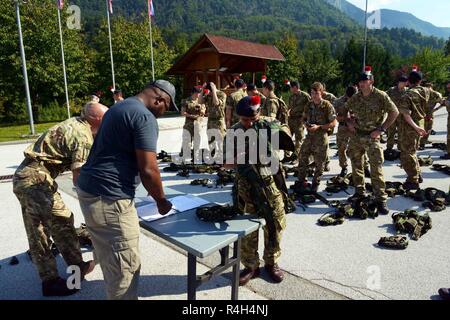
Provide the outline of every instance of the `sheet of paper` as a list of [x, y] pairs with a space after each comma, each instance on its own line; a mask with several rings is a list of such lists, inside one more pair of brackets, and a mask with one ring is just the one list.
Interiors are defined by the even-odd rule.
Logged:
[[141, 206], [137, 208], [137, 212], [139, 217], [144, 220], [147, 221], [151, 221], [159, 219], [168, 216], [178, 212], [176, 211], [178, 210], [172, 209], [165, 215], [160, 215], [157, 206], [155, 202], [151, 202], [149, 203]]
[[169, 199], [171, 203], [172, 203], [174, 208], [180, 212], [182, 212], [196, 208], [209, 203], [209, 202], [201, 198], [195, 196], [189, 195], [182, 195], [184, 196], [179, 196]]
[[160, 215], [156, 204], [153, 198], [149, 197], [139, 199], [147, 204], [138, 207], [137, 210], [138, 216], [142, 219], [146, 221], [153, 221], [165, 217], [169, 216], [178, 212], [182, 212], [196, 208], [209, 203], [209, 202], [201, 198], [196, 197], [191, 195], [182, 195], [184, 196], [179, 196], [169, 199], [169, 200], [173, 205], [172, 209], [165, 215]]

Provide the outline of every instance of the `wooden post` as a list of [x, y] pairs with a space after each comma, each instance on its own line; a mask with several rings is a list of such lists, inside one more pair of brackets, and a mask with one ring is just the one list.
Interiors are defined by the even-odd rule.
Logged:
[[216, 83], [218, 89], [220, 90], [221, 88], [220, 74], [218, 69], [216, 69], [216, 79], [215, 83]]

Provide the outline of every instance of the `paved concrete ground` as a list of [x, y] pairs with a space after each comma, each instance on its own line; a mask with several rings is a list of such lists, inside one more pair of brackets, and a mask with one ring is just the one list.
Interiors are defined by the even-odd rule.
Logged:
[[[446, 249], [450, 239], [450, 209], [430, 214], [433, 220], [433, 228], [418, 241], [412, 241], [406, 250], [396, 251], [377, 248], [376, 244], [381, 236], [395, 234], [390, 216], [382, 216], [372, 220], [346, 220], [343, 225], [332, 227], [320, 227], [315, 222], [327, 208], [320, 203], [314, 203], [305, 212], [301, 208], [287, 216], [287, 226], [282, 243], [283, 254], [279, 265], [286, 271], [286, 280], [280, 284], [272, 284], [264, 272], [260, 279], [253, 280], [245, 287], [240, 289], [240, 298], [246, 299], [436, 299], [437, 288], [450, 285], [450, 251]], [[40, 299], [38, 278], [28, 258], [23, 254], [27, 248], [27, 241], [20, 214], [20, 207], [11, 190], [11, 182], [0, 183], [0, 284], [0, 299]], [[180, 252], [143, 230], [141, 241], [142, 263], [140, 299], [185, 299], [186, 257]], [[162, 173], [164, 184], [180, 191], [198, 195], [208, 200], [223, 203], [230, 201], [230, 186], [220, 189], [188, 185], [191, 179], [211, 176], [205, 175], [192, 175], [189, 179], [181, 178], [172, 173]], [[160, 119], [159, 149], [177, 153], [181, 147], [180, 119]], [[0, 175], [12, 174], [22, 158], [22, 152], [26, 145], [0, 145]], [[200, 288], [198, 299], [228, 299], [230, 294], [229, 273]], [[98, 266], [94, 273], [88, 276], [82, 291], [70, 299], [99, 299], [104, 298], [101, 270]], [[447, 191], [450, 183], [449, 177], [423, 166], [424, 187], [435, 187]], [[82, 220], [78, 203], [71, 195], [70, 175], [64, 175], [59, 180], [63, 197], [75, 214], [77, 226]], [[388, 201], [389, 208], [396, 211], [411, 208], [424, 212], [419, 203], [402, 197], [397, 197]], [[435, 128], [437, 133], [431, 140], [445, 143], [446, 125], [446, 112], [442, 110], [437, 114]], [[404, 181], [405, 175], [397, 162], [385, 162], [386, 179], [392, 181]], [[334, 150], [330, 150], [331, 172], [324, 176], [324, 181], [340, 172]], [[421, 156], [430, 155], [439, 163], [450, 164], [450, 162], [437, 159], [443, 152], [433, 149], [418, 152]], [[17, 255], [21, 263], [15, 267], [7, 264], [12, 255]], [[206, 267], [218, 261], [216, 256], [201, 261]], [[330, 197], [334, 199], [343, 199], [349, 196], [345, 192]], [[290, 177], [289, 185], [293, 184], [294, 178]], [[91, 256], [91, 252], [85, 252], [86, 258]], [[59, 260], [62, 273], [64, 264]]]

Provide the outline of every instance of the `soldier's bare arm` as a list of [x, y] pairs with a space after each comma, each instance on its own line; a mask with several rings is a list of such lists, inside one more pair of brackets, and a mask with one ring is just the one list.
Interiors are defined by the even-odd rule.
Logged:
[[213, 105], [215, 106], [219, 106], [220, 102], [217, 95], [217, 88], [213, 82], [210, 83], [211, 88], [211, 92], [213, 100]]
[[158, 208], [160, 214], [165, 214], [169, 212], [172, 206], [172, 205], [166, 198], [163, 190], [160, 173], [157, 160], [156, 153], [137, 149], [136, 151], [136, 155], [140, 177], [143, 185], [147, 191], [155, 200], [157, 204]]
[[72, 170], [73, 180], [72, 178], [73, 182], [73, 185], [76, 186], [77, 184], [77, 180], [80, 174], [80, 172], [81, 168], [77, 168], [77, 169]]

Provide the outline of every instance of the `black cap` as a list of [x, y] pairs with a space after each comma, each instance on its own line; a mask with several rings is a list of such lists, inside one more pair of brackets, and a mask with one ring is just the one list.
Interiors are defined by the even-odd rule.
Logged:
[[413, 71], [409, 74], [408, 81], [415, 84], [416, 83], [417, 83], [423, 79], [423, 76], [421, 72], [417, 71]]
[[113, 90], [113, 94], [123, 93], [121, 92], [123, 91], [119, 88], [117, 88]]
[[169, 82], [165, 80], [157, 80], [153, 82], [152, 81], [151, 85], [160, 89], [169, 95], [171, 99], [170, 106], [174, 108], [178, 111], [179, 111], [178, 107], [176, 106], [175, 99], [176, 92], [175, 88], [172, 83]]
[[247, 84], [247, 91], [252, 91], [256, 89], [256, 88], [255, 84], [251, 83]]
[[242, 79], [238, 79], [237, 81], [236, 79], [234, 86], [235, 84], [235, 87], [239, 89], [240, 88], [242, 88], [245, 84], [245, 83]]
[[252, 117], [253, 117], [259, 113], [260, 109], [261, 100], [260, 96], [256, 95], [251, 97], [247, 96], [241, 99], [238, 103], [236, 107], [236, 112], [239, 116]]
[[365, 72], [362, 73], [361, 72], [358, 78], [358, 81], [373, 80], [374, 78], [372, 74], [369, 74]]

